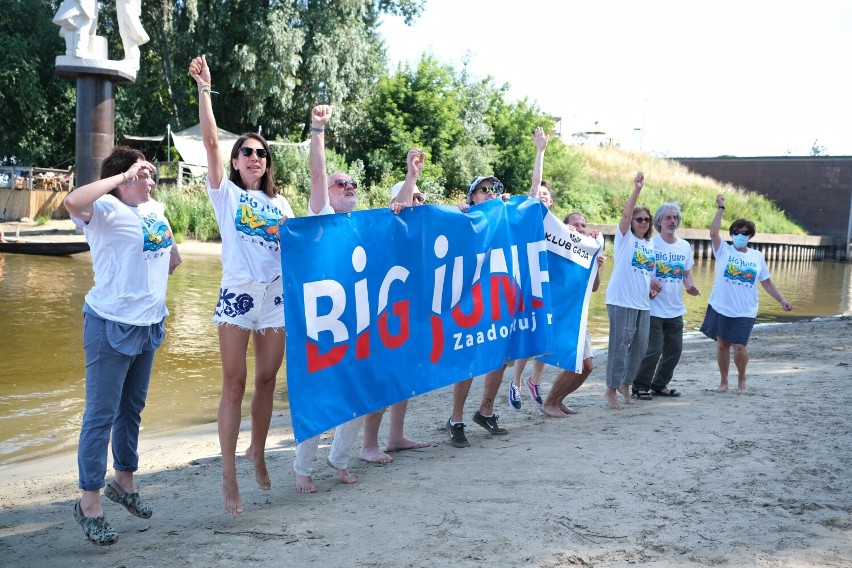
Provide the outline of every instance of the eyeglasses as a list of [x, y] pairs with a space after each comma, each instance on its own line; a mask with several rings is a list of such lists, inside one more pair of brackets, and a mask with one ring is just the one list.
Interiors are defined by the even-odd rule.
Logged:
[[650, 221], [650, 217], [639, 217], [637, 218], [633, 218], [633, 221], [642, 224], [649, 223]]
[[477, 189], [483, 193], [498, 194], [502, 194], [504, 189], [503, 184], [499, 183], [492, 186], [481, 186]]
[[745, 229], [741, 230], [735, 230], [731, 231], [732, 236], [742, 235], [747, 236], [751, 235], [749, 231]]
[[239, 152], [245, 157], [250, 157], [255, 152], [259, 160], [267, 158], [269, 153], [266, 149], [262, 148], [255, 149], [250, 147], [240, 147]]
[[413, 194], [413, 201], [420, 204], [425, 204], [426, 202], [426, 197], [422, 194]]
[[350, 180], [342, 179], [336, 179], [334, 182], [335, 185], [340, 188], [346, 188], [347, 186], [351, 186], [353, 190], [357, 189], [358, 184], [355, 180], [349, 179]]

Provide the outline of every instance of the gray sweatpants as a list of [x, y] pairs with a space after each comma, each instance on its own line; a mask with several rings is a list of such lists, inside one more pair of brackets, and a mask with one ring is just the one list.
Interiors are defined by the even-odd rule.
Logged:
[[646, 353], [648, 342], [650, 322], [650, 310], [640, 310], [607, 304], [607, 310], [609, 321], [609, 339], [606, 378], [607, 387], [616, 389], [623, 384], [631, 385], [641, 362]]

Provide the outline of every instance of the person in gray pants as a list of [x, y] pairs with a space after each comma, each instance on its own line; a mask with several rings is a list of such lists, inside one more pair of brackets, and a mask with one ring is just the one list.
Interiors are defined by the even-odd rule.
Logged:
[[676, 236], [681, 218], [680, 207], [674, 203], [666, 203], [658, 207], [654, 216], [654, 226], [658, 233], [654, 238], [655, 270], [654, 279], [661, 285], [661, 289], [651, 300], [649, 338], [646, 354], [640, 364], [633, 382], [633, 396], [642, 400], [650, 400], [654, 396], [679, 397], [681, 392], [668, 387], [681, 355], [683, 338], [683, 315], [686, 311], [683, 301], [682, 290], [693, 296], [700, 294], [693, 281], [691, 270], [693, 263], [693, 252], [688, 242]]

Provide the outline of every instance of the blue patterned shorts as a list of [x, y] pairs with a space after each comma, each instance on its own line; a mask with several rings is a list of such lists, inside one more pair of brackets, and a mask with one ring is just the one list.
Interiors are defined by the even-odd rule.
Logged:
[[219, 298], [212, 318], [213, 322], [219, 325], [233, 325], [251, 331], [258, 331], [270, 328], [284, 329], [283, 289], [282, 281], [279, 277], [272, 283], [262, 283], [252, 282], [220, 289]]

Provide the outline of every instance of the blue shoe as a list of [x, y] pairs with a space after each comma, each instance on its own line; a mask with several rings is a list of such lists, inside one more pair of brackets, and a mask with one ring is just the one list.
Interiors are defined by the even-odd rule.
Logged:
[[511, 382], [509, 386], [508, 399], [510, 407], [516, 410], [520, 410], [522, 406], [521, 399], [521, 394], [519, 389]]

